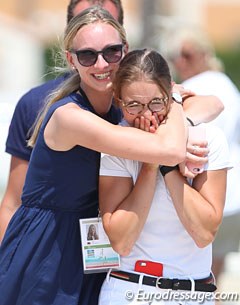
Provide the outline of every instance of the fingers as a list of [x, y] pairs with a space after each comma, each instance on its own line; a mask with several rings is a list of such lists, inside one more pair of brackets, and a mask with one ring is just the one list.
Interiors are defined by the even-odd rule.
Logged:
[[159, 119], [158, 115], [156, 114], [152, 116], [151, 121], [151, 127], [155, 129], [155, 131], [158, 127], [161, 121]]
[[150, 126], [150, 121], [142, 116], [140, 118], [140, 129], [145, 131], [149, 132]]
[[189, 89], [184, 88], [184, 86], [180, 84], [175, 84], [177, 83], [172, 82], [172, 92], [176, 92], [180, 94], [182, 97], [183, 98], [184, 98], [196, 95], [196, 93]]
[[158, 119], [158, 125], [159, 125], [165, 120], [166, 116], [165, 114], [159, 114], [161, 113], [157, 114], [156, 115]]
[[186, 162], [190, 162], [198, 165], [202, 165], [208, 162], [208, 157], [206, 156], [200, 156], [192, 154], [188, 152], [187, 151], [186, 158]]
[[207, 146], [207, 142], [203, 141], [202, 142], [198, 142], [198, 145], [194, 144], [195, 145], [188, 143], [187, 144], [187, 152], [191, 153], [192, 154], [200, 156], [204, 156], [208, 154], [209, 152], [209, 150]]
[[150, 130], [150, 121], [142, 116], [141, 117], [137, 117], [134, 122], [134, 127], [142, 130], [145, 131], [149, 132]]
[[193, 145], [190, 150], [190, 153], [194, 155], [203, 156], [207, 155], [209, 153], [209, 149], [205, 147], [200, 147], [196, 145]]
[[152, 115], [149, 119], [144, 117], [145, 116], [137, 117], [134, 122], [134, 127], [142, 130], [145, 131], [153, 133], [156, 131], [159, 125], [159, 120], [158, 116]]
[[191, 96], [195, 96], [196, 94], [196, 93], [189, 89], [183, 88], [185, 89], [181, 92], [182, 94], [182, 96], [183, 98], [189, 96], [190, 97]]
[[193, 178], [193, 176], [189, 173], [191, 172], [194, 176], [194, 177], [198, 174], [202, 173], [204, 171], [204, 167], [207, 162], [208, 162], [208, 158], [206, 157], [201, 157], [188, 153], [187, 152], [186, 161], [186, 166], [184, 174], [184, 176], [191, 178]]
[[184, 162], [180, 164], [179, 165], [179, 170], [181, 174], [185, 177], [192, 179], [194, 179], [197, 175], [199, 173], [195, 173], [190, 170], [189, 169], [186, 165], [186, 163]]
[[184, 89], [184, 88], [181, 84], [177, 84], [173, 82], [172, 83], [172, 92], [175, 92], [181, 94]]
[[140, 129], [140, 119], [137, 117], [134, 121], [134, 127]]
[[187, 150], [186, 158], [185, 160], [187, 169], [186, 167], [185, 171], [184, 176], [191, 177], [190, 173], [188, 173], [188, 171], [195, 175], [202, 172], [204, 170], [204, 166], [208, 161], [207, 155], [209, 151], [208, 148], [204, 147], [200, 147], [196, 145], [188, 145]]

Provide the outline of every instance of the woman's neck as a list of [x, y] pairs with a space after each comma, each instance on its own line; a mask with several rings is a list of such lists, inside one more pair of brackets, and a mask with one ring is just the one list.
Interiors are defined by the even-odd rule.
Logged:
[[81, 86], [82, 89], [85, 93], [89, 101], [96, 112], [97, 113], [100, 115], [105, 115], [109, 110], [112, 104], [112, 100], [113, 96], [112, 90], [108, 90], [107, 92], [102, 92], [90, 90], [88, 90], [85, 86]]

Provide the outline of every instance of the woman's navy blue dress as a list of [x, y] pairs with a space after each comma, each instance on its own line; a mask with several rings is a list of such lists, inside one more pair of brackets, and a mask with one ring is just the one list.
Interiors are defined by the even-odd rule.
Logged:
[[[82, 91], [82, 95], [75, 93], [55, 103], [49, 110], [39, 134], [35, 147], [32, 152], [22, 197], [22, 204], [13, 217], [10, 222], [0, 248], [0, 305], [96, 305], [98, 301], [98, 296], [105, 274], [93, 274], [83, 275], [83, 269], [79, 223], [79, 219], [98, 216], [98, 175], [100, 155], [98, 152], [79, 146], [67, 151], [61, 152], [52, 150], [47, 147], [43, 138], [44, 129], [53, 112], [59, 107], [67, 103], [72, 102], [89, 111], [95, 112]], [[117, 125], [120, 118], [119, 112], [112, 106], [110, 112], [103, 118]]]

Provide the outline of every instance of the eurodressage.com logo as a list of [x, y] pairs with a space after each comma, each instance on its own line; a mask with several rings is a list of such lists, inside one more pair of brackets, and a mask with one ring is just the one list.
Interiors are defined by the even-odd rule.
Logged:
[[135, 300], [139, 302], [143, 302], [164, 301], [175, 301], [179, 302], [184, 301], [184, 302], [189, 301], [196, 301], [200, 304], [202, 304], [206, 301], [219, 301], [224, 302], [229, 301], [233, 302], [236, 301], [236, 302], [240, 300], [240, 294], [236, 292], [217, 292], [213, 293], [209, 292], [183, 291], [179, 292], [170, 290], [160, 293], [161, 292], [146, 292], [143, 290], [138, 290], [136, 293], [128, 289], [125, 293], [126, 300], [131, 301]]

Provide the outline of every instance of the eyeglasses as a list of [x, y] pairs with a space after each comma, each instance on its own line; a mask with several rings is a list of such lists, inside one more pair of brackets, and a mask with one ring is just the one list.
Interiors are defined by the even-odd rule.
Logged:
[[125, 102], [121, 100], [119, 101], [123, 104], [122, 105], [126, 110], [129, 114], [134, 115], [140, 114], [143, 110], [146, 105], [150, 111], [153, 112], [160, 112], [166, 109], [166, 102], [168, 101], [168, 97], [164, 97], [166, 98], [156, 98], [152, 99], [149, 103], [145, 104], [139, 103], [141, 102], [135, 101]]
[[113, 45], [105, 47], [101, 51], [97, 51], [92, 49], [85, 49], [74, 51], [75, 50], [70, 51], [75, 54], [77, 56], [79, 63], [83, 66], [87, 67], [91, 66], [95, 64], [98, 58], [99, 54], [103, 54], [102, 55], [104, 59], [107, 63], [116, 63], [121, 60], [123, 51], [123, 44], [116, 44], [118, 45]]

